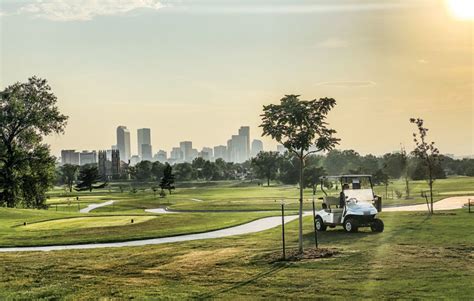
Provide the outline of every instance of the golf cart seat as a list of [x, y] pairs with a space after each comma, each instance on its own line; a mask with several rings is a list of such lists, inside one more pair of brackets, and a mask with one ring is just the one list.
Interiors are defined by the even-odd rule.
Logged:
[[339, 197], [331, 196], [325, 196], [324, 198], [324, 202], [330, 210], [330, 212], [336, 213], [344, 211], [343, 210], [343, 208], [337, 208], [335, 207], [340, 205], [340, 202]]

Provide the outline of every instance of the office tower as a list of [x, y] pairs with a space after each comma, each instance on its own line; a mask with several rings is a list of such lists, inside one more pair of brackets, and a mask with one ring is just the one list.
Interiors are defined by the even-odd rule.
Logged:
[[118, 127], [117, 128], [117, 150], [118, 148], [120, 155], [120, 159], [127, 164], [130, 157], [130, 133], [128, 129], [124, 126], [120, 126]]
[[245, 162], [248, 158], [247, 138], [246, 136], [242, 135], [232, 135], [231, 144], [231, 162], [240, 163], [241, 163]]
[[206, 160], [210, 161], [213, 160], [213, 149], [208, 147], [203, 147], [199, 155], [199, 157], [201, 157]]
[[189, 162], [191, 162], [198, 157], [199, 153], [198, 150], [193, 148], [192, 150], [191, 148], [191, 153], [189, 159], [188, 163]]
[[183, 160], [186, 162], [191, 162], [192, 160], [191, 156], [192, 154], [192, 142], [190, 141], [183, 141], [185, 142], [180, 142], [180, 148], [183, 155]]
[[242, 156], [243, 162], [249, 159], [250, 157], [250, 127], [246, 126], [243, 126], [239, 129], [238, 134], [240, 136], [246, 137], [244, 138], [240, 138], [245, 140], [244, 145], [243, 153], [241, 154]]
[[251, 156], [254, 157], [256, 157], [257, 156], [259, 152], [263, 151], [263, 142], [260, 140], [254, 139], [252, 142], [251, 152]]
[[223, 145], [219, 145], [214, 147], [214, 158], [215, 160], [220, 159], [222, 159], [226, 161], [228, 160], [227, 157], [227, 147]]
[[121, 171], [120, 158], [120, 153], [118, 149], [113, 149], [112, 152], [111, 156], [112, 158], [112, 176], [116, 177], [117, 176], [119, 175]]
[[[143, 153], [143, 145], [149, 145], [145, 148], [148, 150], [146, 151], [151, 150], [151, 130], [148, 128], [137, 129], [138, 154], [143, 160], [151, 160], [152, 153]], [[143, 159], [146, 155], [148, 159]]]
[[107, 151], [101, 150], [98, 153], [98, 165], [99, 175], [103, 178], [105, 179], [107, 175]]
[[135, 155], [131, 156], [129, 160], [130, 162], [130, 166], [134, 166], [140, 162], [141, 161], [139, 156], [138, 155]]
[[141, 147], [141, 159], [144, 161], [151, 161], [152, 159], [152, 146], [149, 144], [142, 144]]
[[167, 152], [163, 150], [159, 150], [156, 154], [155, 153], [154, 160], [159, 162], [163, 163], [167, 161]]
[[173, 147], [171, 152], [170, 155], [170, 159], [172, 159], [174, 161], [181, 162], [183, 159], [183, 153], [181, 149], [182, 148], [177, 147]]
[[82, 151], [80, 154], [80, 164], [81, 166], [89, 164], [96, 164], [97, 162], [97, 155], [96, 151], [90, 151], [92, 152], [86, 151]]
[[281, 154], [283, 154], [287, 151], [285, 147], [284, 146], [279, 144], [278, 146], [277, 144], [277, 152]]
[[232, 139], [230, 139], [227, 141], [227, 145], [226, 160], [228, 162], [233, 162], [234, 158], [232, 142]]
[[62, 165], [67, 164], [75, 165], [79, 165], [80, 163], [80, 157], [79, 152], [77, 152], [74, 150], [62, 150], [61, 153], [61, 161]]

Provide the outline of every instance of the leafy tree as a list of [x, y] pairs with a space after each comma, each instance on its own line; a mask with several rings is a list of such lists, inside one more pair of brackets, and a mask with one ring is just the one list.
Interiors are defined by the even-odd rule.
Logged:
[[175, 178], [172, 172], [172, 168], [170, 164], [166, 163], [165, 166], [162, 179], [161, 178], [160, 185], [159, 185], [162, 190], [168, 190], [170, 194], [175, 188], [174, 184]]
[[[324, 98], [307, 101], [299, 99], [299, 95], [286, 95], [281, 101], [279, 105], [271, 104], [263, 107], [262, 121], [263, 135], [270, 136], [285, 147], [288, 151], [294, 153], [300, 161], [299, 172], [300, 194], [299, 203], [299, 252], [303, 253], [303, 234], [302, 229], [303, 217], [303, 192], [304, 188], [303, 179], [304, 162], [307, 156], [312, 153], [322, 151], [330, 151], [340, 140], [332, 136], [337, 132], [327, 127], [326, 117], [329, 112], [336, 104], [335, 100], [331, 98]], [[309, 149], [314, 146], [314, 150]]]
[[189, 181], [194, 179], [195, 172], [194, 171], [192, 165], [189, 163], [180, 163], [174, 165], [176, 178], [179, 181]]
[[77, 191], [85, 191], [87, 190], [91, 192], [93, 189], [97, 189], [105, 187], [107, 183], [105, 181], [103, 184], [97, 185], [93, 185], [97, 183], [101, 180], [101, 178], [97, 165], [89, 164], [87, 165], [82, 166], [79, 173], [78, 182], [75, 187], [76, 192]]
[[52, 183], [52, 177], [46, 177], [40, 181], [38, 176], [42, 171], [35, 169], [46, 167], [42, 164], [36, 164], [40, 161], [49, 166], [46, 162], [50, 162], [55, 159], [49, 154], [49, 149], [42, 143], [43, 137], [53, 133], [63, 133], [68, 117], [60, 113], [56, 105], [57, 100], [46, 80], [35, 77], [31, 77], [26, 83], [16, 83], [5, 88], [0, 94], [0, 204], [11, 208], [24, 201], [23, 197], [32, 193], [23, 190], [30, 184], [35, 186], [36, 200], [45, 199], [45, 192]]
[[294, 153], [286, 152], [282, 156], [280, 162], [278, 179], [283, 183], [288, 185], [292, 185], [297, 184], [299, 179], [300, 161]]
[[400, 157], [400, 163], [402, 171], [402, 173], [405, 183], [405, 198], [408, 199], [410, 198], [409, 176], [409, 160], [408, 156], [404, 147], [401, 148]]
[[420, 118], [411, 118], [410, 122], [416, 125], [419, 134], [413, 132], [414, 141], [416, 146], [412, 153], [415, 156], [420, 159], [427, 169], [428, 173], [428, 182], [430, 193], [430, 213], [433, 214], [433, 185], [436, 178], [434, 172], [437, 165], [439, 165], [440, 160], [439, 155], [439, 150], [435, 147], [435, 143], [426, 141], [428, 129], [424, 127], [424, 120]]
[[147, 181], [151, 180], [152, 176], [152, 164], [150, 161], [144, 160], [146, 161], [141, 161], [137, 164], [135, 166], [135, 178], [140, 181]]
[[313, 164], [314, 165], [307, 166], [305, 167], [304, 172], [304, 187], [311, 188], [313, 189], [313, 194], [316, 194], [316, 188], [317, 186], [320, 182], [320, 178], [325, 175], [326, 175], [326, 172], [324, 168]]
[[204, 179], [209, 180], [219, 180], [219, 172], [217, 167], [214, 163], [206, 160], [201, 170], [201, 174]]
[[72, 187], [73, 189], [74, 182], [77, 178], [77, 174], [79, 169], [79, 166], [70, 164], [66, 164], [62, 166], [61, 165], [60, 171], [61, 169], [61, 175], [63, 183], [66, 185], [69, 190], [69, 192], [72, 192]]
[[278, 152], [265, 152], [261, 151], [263, 152], [258, 153], [256, 157], [251, 160], [251, 165], [258, 178], [266, 178], [268, 187], [270, 185], [270, 181], [275, 179], [278, 171], [280, 156]]
[[163, 176], [163, 173], [165, 166], [164, 164], [158, 161], [154, 161], [156, 162], [153, 162], [151, 170], [152, 175], [156, 180], [160, 180]]

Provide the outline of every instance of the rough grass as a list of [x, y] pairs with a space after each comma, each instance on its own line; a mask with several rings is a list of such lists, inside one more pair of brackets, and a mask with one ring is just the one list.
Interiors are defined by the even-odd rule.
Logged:
[[[213, 298], [233, 300], [238, 299], [395, 299], [451, 299], [472, 300], [474, 289], [474, 248], [473, 215], [459, 209], [451, 214], [436, 214], [430, 217], [416, 213], [386, 213], [381, 215], [386, 225], [385, 232], [376, 234], [364, 230], [360, 233], [347, 234], [338, 228], [319, 234], [321, 247], [337, 249], [339, 253], [329, 259], [305, 259], [295, 262], [269, 262], [268, 255], [279, 251], [281, 244], [279, 228], [244, 236], [145, 247], [47, 252], [0, 254], [0, 298], [37, 299], [41, 298], [52, 299], [62, 298], [87, 300], [104, 298], [117, 299], [135, 298], [142, 299], [166, 299]], [[296, 248], [297, 222], [291, 222], [287, 227], [287, 245], [291, 248]], [[305, 248], [313, 247], [312, 219], [308, 216], [305, 220]]]

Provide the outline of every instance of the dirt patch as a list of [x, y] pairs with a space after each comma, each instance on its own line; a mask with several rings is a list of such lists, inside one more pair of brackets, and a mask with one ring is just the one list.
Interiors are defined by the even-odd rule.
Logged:
[[283, 260], [282, 253], [281, 251], [271, 253], [264, 257], [263, 259], [271, 263], [279, 262], [298, 261], [304, 260], [319, 259], [330, 258], [340, 253], [339, 249], [329, 248], [310, 248], [305, 250], [301, 255], [298, 251], [298, 249], [294, 249], [286, 250], [286, 258], [287, 259]]

